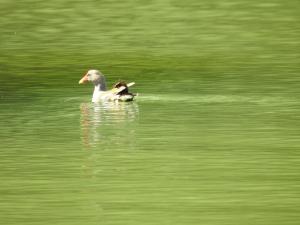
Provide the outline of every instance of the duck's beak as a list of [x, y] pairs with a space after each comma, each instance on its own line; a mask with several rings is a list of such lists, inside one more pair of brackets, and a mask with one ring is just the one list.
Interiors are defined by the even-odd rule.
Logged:
[[83, 84], [88, 82], [88, 76], [86, 73], [79, 82], [79, 84]]

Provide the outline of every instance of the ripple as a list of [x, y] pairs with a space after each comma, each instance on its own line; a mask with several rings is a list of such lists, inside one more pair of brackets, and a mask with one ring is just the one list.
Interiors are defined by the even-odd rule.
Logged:
[[268, 104], [276, 104], [276, 103], [281, 105], [284, 104], [293, 104], [298, 101], [297, 100], [292, 98], [288, 98], [279, 96], [253, 96], [247, 97], [249, 96], [233, 95], [203, 95], [199, 96], [191, 95], [175, 95], [171, 94], [173, 95], [141, 95], [137, 98], [139, 102], [144, 102], [149, 101], [153, 102], [157, 101], [164, 102], [170, 102], [203, 103], [245, 103]]

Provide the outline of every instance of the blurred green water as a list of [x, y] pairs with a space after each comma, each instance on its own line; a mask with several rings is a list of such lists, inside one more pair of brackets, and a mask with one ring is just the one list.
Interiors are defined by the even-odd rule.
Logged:
[[[299, 6], [296, 0], [285, 2], [273, 0], [263, 2], [242, 0], [224, 1], [193, 1], [183, 2], [175, 0], [145, 1], [16, 1], [1, 0], [0, 41], [0, 150], [0, 224], [207, 224], [298, 224], [300, 203], [299, 196], [299, 111]], [[109, 85], [119, 79], [137, 82], [133, 90], [140, 94], [135, 102], [127, 104], [102, 104], [94, 105], [90, 103], [92, 86], [78, 87], [78, 81], [88, 68], [98, 68], [106, 75]]]

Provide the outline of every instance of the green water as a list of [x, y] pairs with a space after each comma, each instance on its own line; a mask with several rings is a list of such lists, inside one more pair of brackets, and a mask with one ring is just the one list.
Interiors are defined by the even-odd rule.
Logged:
[[[281, 1], [277, 0], [185, 1], [174, 0], [124, 1], [25, 0], [21, 1], [0, 0], [1, 10], [0, 29], [0, 224], [80, 225], [100, 224], [123, 225], [166, 224], [245, 225], [297, 225], [300, 220], [300, 138], [300, 107], [299, 103], [300, 77], [299, 5], [297, 0]], [[78, 86], [79, 79], [90, 68], [100, 69], [106, 76], [109, 86], [119, 79], [137, 82], [131, 91], [140, 93], [135, 102], [91, 104], [92, 85]]]

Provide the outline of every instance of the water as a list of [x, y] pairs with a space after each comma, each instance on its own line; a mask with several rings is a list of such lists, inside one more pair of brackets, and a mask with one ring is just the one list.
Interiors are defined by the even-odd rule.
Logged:
[[[60, 225], [93, 224], [206, 224], [210, 225], [223, 224], [290, 225], [299, 223], [300, 190], [299, 119], [299, 8], [297, 1], [284, 2], [272, 0], [266, 2], [234, 0], [229, 2], [219, 1], [192, 1], [185, 3], [175, 0], [147, 1], [127, 1], [122, 3], [115, 1], [25, 1], [15, 2], [1, 0], [2, 13], [0, 41], [1, 45], [0, 60], [0, 224], [56, 224]], [[92, 86], [79, 86], [78, 81], [87, 70], [92, 68], [100, 69], [106, 76], [109, 86], [120, 79], [137, 82], [131, 91], [140, 93], [135, 102], [91, 104]]]

